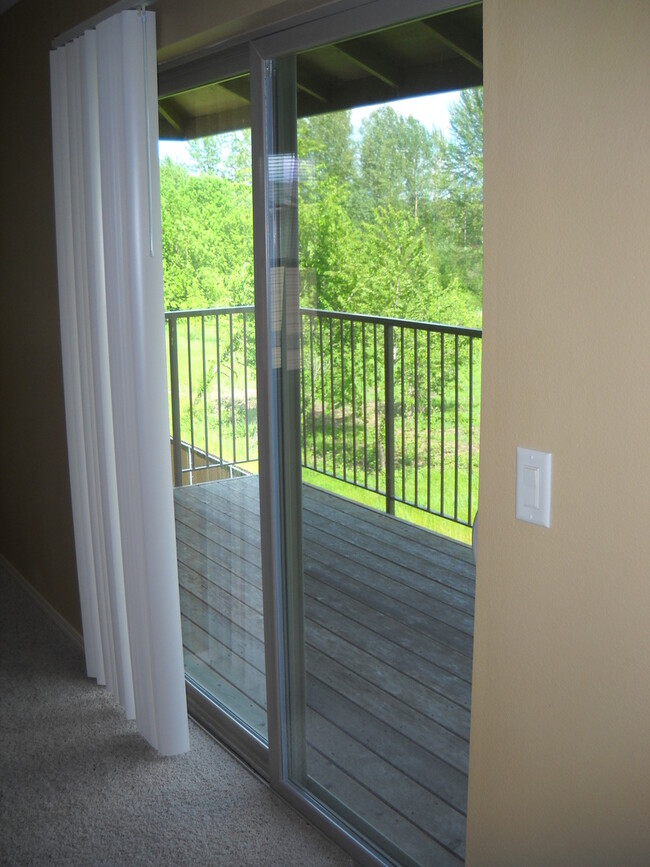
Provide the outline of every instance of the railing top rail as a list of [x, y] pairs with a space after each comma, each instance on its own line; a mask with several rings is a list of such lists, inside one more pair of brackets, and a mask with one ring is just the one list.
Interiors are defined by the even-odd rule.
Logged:
[[[314, 317], [319, 317], [381, 325], [391, 325], [411, 329], [416, 329], [439, 333], [443, 333], [478, 338], [482, 338], [482, 330], [478, 329], [439, 323], [410, 320], [364, 314], [325, 310], [310, 308], [300, 308], [302, 314]], [[180, 319], [194, 317], [223, 315], [254, 312], [254, 305], [237, 306], [178, 311], [169, 311], [165, 313], [166, 319]]]
[[241, 305], [239, 306], [234, 306], [214, 308], [197, 309], [174, 311], [165, 311], [165, 319], [174, 319], [227, 314], [253, 312], [255, 307], [252, 305]]
[[388, 317], [317, 309], [311, 308], [301, 308], [301, 313], [313, 316], [319, 316], [338, 319], [365, 322], [370, 324], [391, 325], [410, 328], [475, 337], [482, 337], [482, 329], [477, 329], [440, 323], [401, 319]]

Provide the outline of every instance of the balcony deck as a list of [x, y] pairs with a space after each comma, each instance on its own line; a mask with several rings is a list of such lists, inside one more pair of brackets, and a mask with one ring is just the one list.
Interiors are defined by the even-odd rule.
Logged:
[[[474, 566], [470, 548], [305, 484], [303, 491], [307, 770], [325, 796], [330, 792], [351, 806], [364, 820], [390, 829], [391, 838], [418, 864], [458, 864], [464, 857], [469, 736], [474, 593]], [[186, 665], [188, 672], [264, 735], [266, 727], [259, 519], [257, 477], [252, 476], [175, 489], [177, 537]]]

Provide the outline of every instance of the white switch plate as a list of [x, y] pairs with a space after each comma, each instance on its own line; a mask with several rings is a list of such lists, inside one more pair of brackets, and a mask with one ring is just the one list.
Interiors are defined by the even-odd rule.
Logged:
[[518, 446], [517, 451], [516, 484], [516, 518], [528, 522], [543, 526], [550, 527], [551, 472], [551, 454], [524, 448]]

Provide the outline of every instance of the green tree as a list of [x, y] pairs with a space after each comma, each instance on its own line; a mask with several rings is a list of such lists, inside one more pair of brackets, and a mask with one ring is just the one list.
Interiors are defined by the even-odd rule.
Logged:
[[437, 173], [436, 202], [436, 241], [443, 263], [443, 269], [452, 280], [454, 273], [469, 288], [480, 297], [482, 289], [483, 199], [483, 95], [482, 88], [462, 91], [459, 100], [450, 111], [450, 140], [444, 144]]
[[205, 175], [211, 175], [249, 184], [251, 183], [251, 145], [250, 130], [246, 129], [192, 140], [188, 144], [188, 150], [193, 164], [192, 169], [194, 174]]
[[229, 146], [229, 150], [226, 161], [225, 176], [242, 184], [252, 186], [251, 168], [252, 164], [251, 141], [251, 136], [250, 129], [245, 129], [230, 134]]
[[223, 155], [225, 142], [223, 136], [216, 135], [192, 140], [188, 142], [188, 151], [193, 163], [196, 173], [205, 174], [217, 175], [221, 174], [223, 162]]
[[251, 185], [208, 174], [192, 174], [184, 167], [165, 159], [161, 165], [161, 209], [163, 236], [163, 268], [166, 308], [172, 310], [234, 305], [253, 302], [253, 255]]
[[[299, 191], [300, 263], [305, 291], [303, 303], [327, 308], [478, 325], [482, 284], [482, 90], [464, 91], [452, 112], [449, 142], [437, 131], [429, 132], [416, 119], [402, 117], [389, 105], [372, 112], [355, 135], [349, 112], [338, 112], [298, 120], [298, 153], [302, 167]], [[165, 291], [169, 309], [249, 303], [253, 300], [253, 261], [250, 159], [250, 132], [245, 130], [194, 141], [189, 145], [193, 163], [189, 170], [165, 160], [161, 166]]]
[[346, 208], [345, 191], [335, 178], [326, 178], [314, 184], [314, 188], [299, 199], [300, 255], [299, 261], [305, 288], [309, 290], [304, 293], [304, 306], [315, 306], [321, 309], [342, 310], [349, 309], [356, 279], [353, 241], [357, 231]]
[[426, 319], [433, 278], [430, 255], [427, 247], [426, 234], [413, 213], [389, 204], [379, 206], [374, 212], [371, 220], [364, 224], [355, 253], [355, 277], [353, 293], [351, 299], [351, 309], [357, 312], [401, 318]]
[[303, 283], [303, 306], [319, 306], [322, 309], [349, 309], [349, 301], [355, 278], [352, 251], [352, 239], [356, 230], [350, 214], [349, 198], [354, 182], [355, 171], [352, 126], [349, 112], [338, 112], [301, 119], [298, 124], [298, 152], [301, 163], [299, 194], [299, 227], [300, 261]]
[[359, 154], [360, 162], [360, 185], [364, 192], [366, 217], [375, 207], [386, 206], [405, 209], [417, 220], [421, 215], [422, 208], [427, 206], [431, 199], [433, 183], [434, 138], [419, 121], [411, 117], [405, 118], [400, 115], [390, 106], [382, 106], [362, 122]]
[[298, 124], [298, 155], [303, 165], [315, 179], [336, 179], [348, 193], [355, 176], [355, 147], [350, 111], [342, 111], [299, 119]]
[[464, 223], [463, 240], [467, 243], [480, 243], [482, 239], [483, 169], [483, 92], [482, 88], [461, 91], [460, 100], [452, 107], [450, 114], [450, 137], [446, 152], [447, 164], [457, 198], [468, 213]]

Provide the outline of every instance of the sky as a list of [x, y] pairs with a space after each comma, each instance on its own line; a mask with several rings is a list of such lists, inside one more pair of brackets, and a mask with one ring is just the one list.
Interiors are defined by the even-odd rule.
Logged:
[[[411, 116], [418, 120], [429, 130], [436, 126], [447, 137], [449, 132], [449, 108], [459, 99], [459, 91], [406, 99], [390, 103], [394, 109], [405, 117]], [[186, 142], [160, 141], [159, 146], [160, 159], [168, 155], [174, 162], [189, 163]], [[353, 127], [359, 127], [362, 120], [379, 106], [368, 106], [366, 107], [353, 109], [351, 114]]]
[[[418, 120], [429, 130], [436, 126], [447, 137], [449, 130], [449, 109], [459, 98], [459, 91], [452, 92], [411, 98], [390, 103], [392, 108], [405, 117], [411, 116]], [[361, 121], [379, 106], [368, 106], [352, 110], [352, 121], [354, 126], [360, 125]]]

